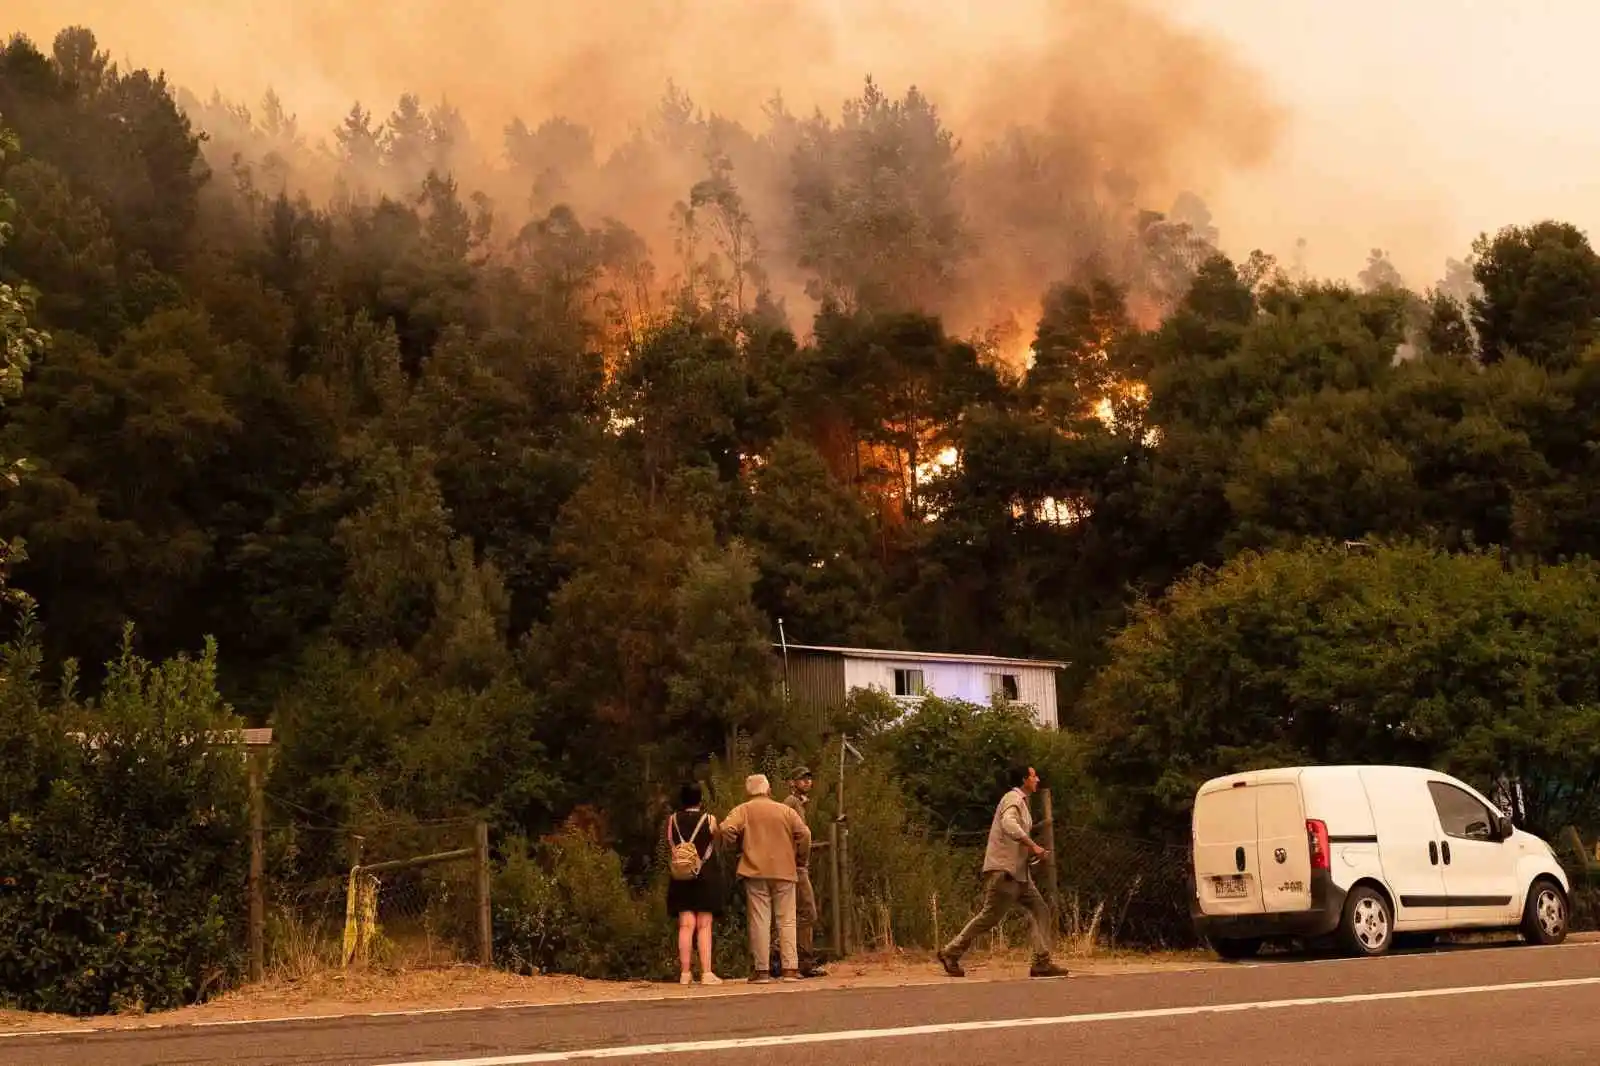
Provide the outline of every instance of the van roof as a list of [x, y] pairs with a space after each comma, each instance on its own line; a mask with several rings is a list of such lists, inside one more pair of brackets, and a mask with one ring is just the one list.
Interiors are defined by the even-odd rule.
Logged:
[[1238, 783], [1263, 783], [1296, 779], [1308, 774], [1318, 776], [1337, 776], [1356, 773], [1363, 770], [1382, 770], [1389, 774], [1436, 776], [1439, 772], [1428, 768], [1420, 767], [1378, 764], [1333, 764], [1280, 767], [1246, 771], [1214, 778], [1204, 783], [1198, 791], [1205, 792], [1230, 787]]

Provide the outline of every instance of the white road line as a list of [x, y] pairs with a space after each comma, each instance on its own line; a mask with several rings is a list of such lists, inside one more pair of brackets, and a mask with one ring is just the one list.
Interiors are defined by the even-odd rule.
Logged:
[[806, 1044], [850, 1042], [997, 1030], [1126, 1021], [1307, 1007], [1352, 1004], [1600, 985], [1600, 977], [1308, 998], [1136, 1010], [1046, 1017], [990, 1020], [890, 1028], [805, 1033], [756, 1037], [593, 1048], [499, 1056], [389, 1063], [383, 1066], [528, 1066], [534, 1064], [762, 1048]]

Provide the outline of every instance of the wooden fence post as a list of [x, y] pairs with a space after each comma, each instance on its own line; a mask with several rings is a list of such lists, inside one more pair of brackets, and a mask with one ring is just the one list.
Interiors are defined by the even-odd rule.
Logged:
[[855, 940], [853, 900], [851, 893], [851, 875], [849, 859], [849, 829], [847, 824], [840, 827], [839, 842], [840, 899], [843, 906], [843, 915], [840, 927], [842, 944], [841, 957], [848, 955]]
[[249, 974], [252, 981], [261, 981], [264, 974], [265, 893], [264, 882], [264, 803], [262, 774], [259, 756], [252, 752], [247, 755], [248, 765], [250, 820], [249, 911]]
[[842, 922], [842, 903], [843, 885], [841, 880], [840, 857], [840, 836], [838, 823], [835, 821], [829, 825], [829, 851], [831, 890], [831, 910], [830, 935], [832, 951], [835, 961], [844, 957], [844, 942]]
[[1041, 790], [1044, 820], [1044, 825], [1050, 853], [1045, 865], [1047, 882], [1048, 900], [1054, 914], [1054, 919], [1058, 932], [1060, 927], [1060, 906], [1057, 861], [1057, 838], [1051, 789], [1047, 787]]
[[479, 964], [486, 966], [492, 965], [493, 960], [490, 851], [489, 846], [489, 828], [486, 821], [478, 821], [475, 827], [476, 834], [477, 914]]

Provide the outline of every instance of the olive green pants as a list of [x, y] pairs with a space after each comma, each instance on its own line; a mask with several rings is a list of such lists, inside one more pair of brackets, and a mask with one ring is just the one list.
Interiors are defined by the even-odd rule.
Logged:
[[1004, 872], [992, 871], [984, 874], [984, 893], [982, 908], [944, 949], [945, 955], [958, 959], [968, 950], [977, 938], [990, 931], [1002, 921], [1011, 908], [1020, 906], [1030, 917], [1033, 953], [1036, 960], [1049, 958], [1052, 945], [1050, 934], [1052, 920], [1048, 905], [1031, 880], [1019, 881]]

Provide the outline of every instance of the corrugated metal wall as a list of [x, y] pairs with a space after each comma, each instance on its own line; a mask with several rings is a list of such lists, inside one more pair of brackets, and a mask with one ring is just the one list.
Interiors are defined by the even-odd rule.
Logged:
[[[847, 696], [845, 660], [839, 654], [809, 651], [797, 651], [791, 648], [788, 652], [788, 676], [790, 701], [793, 706], [826, 710], [842, 706]], [[781, 680], [783, 666], [780, 650], [778, 667]]]

